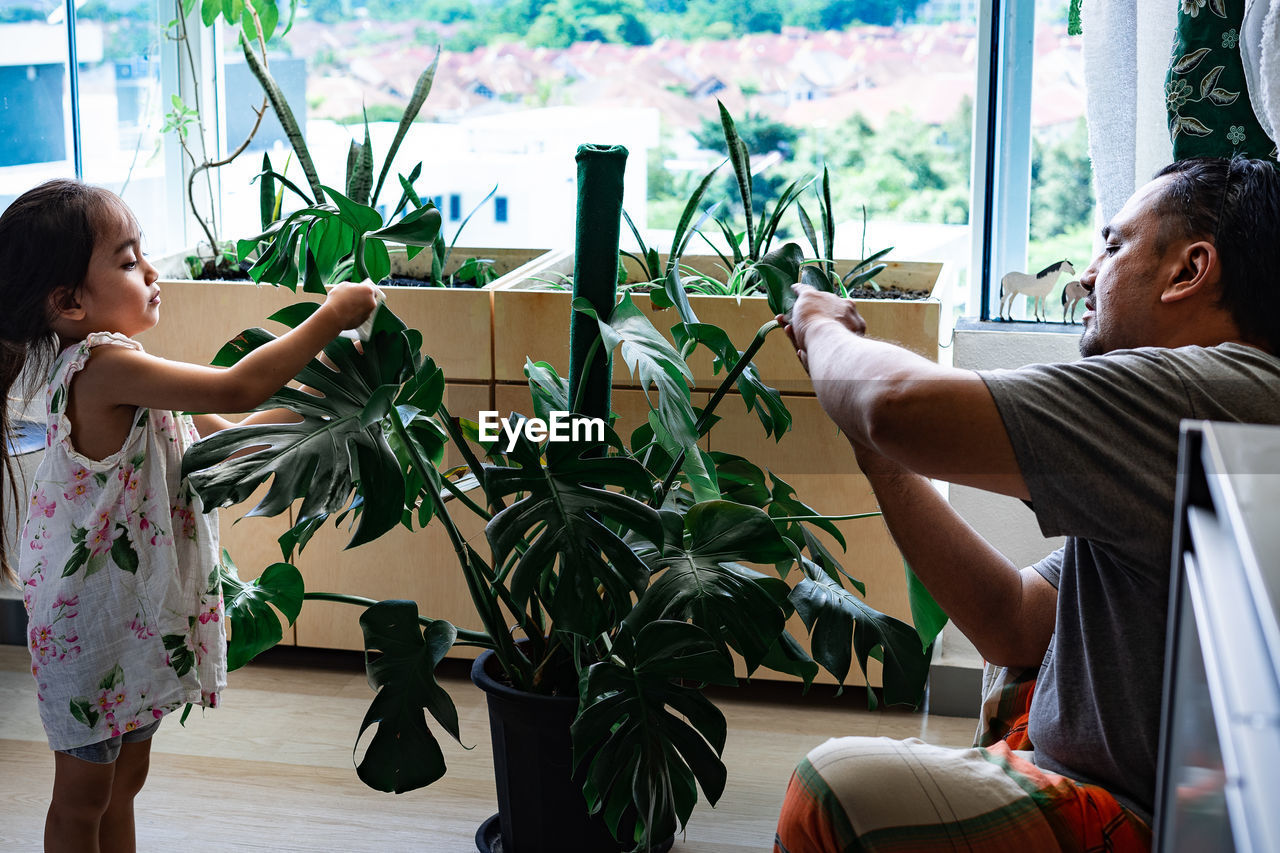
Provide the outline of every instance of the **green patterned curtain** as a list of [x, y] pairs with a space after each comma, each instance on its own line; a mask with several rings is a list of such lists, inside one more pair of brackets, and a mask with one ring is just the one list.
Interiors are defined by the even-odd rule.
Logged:
[[1176, 34], [1165, 89], [1174, 160], [1198, 156], [1229, 157], [1238, 153], [1253, 158], [1277, 159], [1277, 147], [1261, 127], [1253, 111], [1247, 91], [1239, 44], [1246, 0], [1175, 0], [1180, 3]]

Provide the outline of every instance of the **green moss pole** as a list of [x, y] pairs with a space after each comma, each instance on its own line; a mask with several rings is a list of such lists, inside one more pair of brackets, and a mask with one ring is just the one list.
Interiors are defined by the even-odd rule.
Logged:
[[[628, 152], [623, 146], [581, 145], [576, 154], [578, 187], [573, 296], [587, 298], [602, 319], [610, 316], [616, 297], [624, 169]], [[589, 417], [608, 419], [610, 412], [610, 387], [611, 373], [609, 355], [602, 346], [591, 347], [600, 338], [598, 324], [594, 319], [575, 312], [571, 316], [569, 389], [571, 402], [579, 399], [579, 385], [583, 383], [580, 402], [574, 404], [574, 411]]]

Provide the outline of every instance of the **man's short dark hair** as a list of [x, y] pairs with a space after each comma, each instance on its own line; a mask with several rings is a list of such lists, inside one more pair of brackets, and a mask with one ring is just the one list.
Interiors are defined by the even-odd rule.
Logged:
[[1156, 207], [1163, 221], [1162, 237], [1166, 239], [1209, 239], [1217, 247], [1222, 269], [1219, 304], [1228, 310], [1246, 340], [1266, 346], [1273, 353], [1280, 354], [1280, 169], [1268, 161], [1236, 157], [1231, 159], [1202, 157], [1179, 160], [1162, 169], [1155, 177], [1172, 176]]

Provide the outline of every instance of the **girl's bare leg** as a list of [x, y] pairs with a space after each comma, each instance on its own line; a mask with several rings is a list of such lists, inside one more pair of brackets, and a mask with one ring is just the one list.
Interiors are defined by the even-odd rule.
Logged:
[[112, 764], [98, 764], [82, 760], [60, 752], [54, 752], [55, 764], [55, 775], [52, 798], [46, 821], [44, 843], [46, 853], [100, 853], [99, 833], [102, 820], [111, 802], [116, 765]]
[[120, 753], [115, 763], [115, 773], [111, 788], [110, 800], [100, 824], [99, 833], [100, 853], [136, 853], [136, 842], [134, 812], [134, 799], [145, 783], [149, 767], [149, 758], [151, 739], [122, 744]]

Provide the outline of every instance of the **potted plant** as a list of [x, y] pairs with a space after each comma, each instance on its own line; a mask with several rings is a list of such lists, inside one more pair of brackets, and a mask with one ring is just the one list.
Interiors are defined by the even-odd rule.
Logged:
[[[531, 417], [513, 413], [502, 422], [510, 438], [484, 439], [481, 424], [454, 417], [442, 403], [446, 375], [422, 350], [423, 337], [383, 305], [362, 348], [343, 338], [325, 348], [331, 368], [315, 360], [297, 376], [306, 389], [284, 388], [263, 406], [292, 408], [302, 422], [228, 429], [200, 441], [184, 459], [184, 472], [209, 508], [241, 501], [270, 481], [252, 515], [280, 515], [293, 507], [293, 524], [280, 540], [285, 560], [293, 559], [329, 516], [352, 522], [351, 548], [374, 540], [397, 527], [443, 527], [483, 628], [470, 631], [420, 613], [412, 600], [374, 601], [304, 590], [298, 570], [279, 562], [248, 584], [228, 561], [223, 569], [233, 662], [241, 663], [280, 639], [280, 624], [268, 601], [292, 620], [305, 597], [358, 604], [374, 698], [356, 740], [376, 725], [356, 772], [369, 786], [397, 793], [429, 784], [445, 772], [444, 759], [427, 718], [458, 739], [458, 713], [435, 677], [436, 664], [457, 644], [485, 650], [493, 664], [477, 667], [514, 691], [563, 698], [571, 705], [572, 758], [559, 763], [585, 797], [577, 816], [595, 815], [622, 849], [656, 849], [688, 819], [700, 789], [713, 804], [724, 788], [725, 719], [701, 690], [708, 684], [735, 684], [734, 653], [750, 672], [768, 666], [810, 682], [821, 666], [843, 683], [855, 657], [863, 671], [872, 657], [884, 663], [884, 699], [915, 706], [923, 688], [932, 638], [865, 605], [860, 586], [814, 534], [833, 525], [797, 498], [790, 486], [738, 455], [708, 453], [698, 445], [732, 386], [753, 391], [748, 403], [771, 419], [784, 410], [780, 396], [756, 376], [751, 360], [771, 331], [776, 301], [750, 346], [740, 353], [681, 306], [685, 340], [714, 348], [728, 372], [705, 407], [693, 406], [688, 363], [625, 294], [614, 299], [622, 161], [617, 151], [583, 148], [579, 155], [580, 198], [573, 355], [568, 379], [543, 362], [526, 362]], [[653, 396], [649, 420], [624, 437], [609, 427], [609, 361], [617, 350]], [[556, 441], [532, 427], [567, 412], [572, 425], [599, 425], [599, 432]], [[460, 533], [457, 511], [484, 519], [490, 555], [480, 554]], [[218, 363], [231, 363], [272, 337], [252, 328], [224, 347]], [[789, 615], [799, 613], [812, 635], [812, 656], [785, 629]], [[303, 302], [273, 318], [292, 326], [316, 306]], [[439, 470], [449, 443], [466, 464]], [[617, 193], [588, 198], [600, 178]]]
[[[936, 361], [940, 304], [929, 298], [942, 266], [937, 263], [901, 262], [885, 259], [892, 246], [857, 259], [842, 259], [837, 255], [829, 175], [825, 169], [820, 180], [786, 185], [773, 205], [755, 205], [751, 180], [750, 155], [727, 108], [719, 104], [720, 120], [744, 219], [737, 224], [701, 204], [723, 161], [705, 176], [688, 199], [666, 254], [648, 245], [627, 216], [638, 251], [621, 253], [618, 278], [635, 302], [676, 345], [671, 331], [687, 322], [686, 312], [719, 328], [735, 340], [748, 338], [758, 326], [765, 294], [789, 300], [789, 285], [797, 280], [856, 299], [874, 333], [902, 344]], [[563, 328], [569, 313], [567, 304], [574, 259], [570, 253], [550, 254], [495, 287], [495, 327], [515, 330], [495, 343], [495, 379], [499, 382], [521, 382], [525, 354], [531, 342], [519, 332], [520, 327]], [[807, 392], [810, 382], [785, 341], [774, 339], [757, 354], [757, 365], [776, 387], [789, 392]], [[696, 388], [714, 389], [720, 382], [721, 362], [713, 347], [692, 351], [690, 364]], [[811, 253], [792, 240], [779, 244], [786, 213], [794, 207]], [[718, 231], [718, 242], [703, 238], [714, 254], [692, 255], [688, 249], [710, 220]], [[567, 364], [567, 346], [543, 351], [547, 360], [561, 368]], [[802, 199], [811, 187], [818, 203], [818, 220], [809, 215]], [[615, 366], [614, 383], [623, 386], [635, 384], [619, 366]], [[687, 295], [679, 304], [672, 296], [676, 292]]]
[[[442, 365], [454, 381], [492, 382], [492, 360], [487, 347], [474, 347], [475, 336], [487, 336], [490, 317], [489, 295], [478, 291], [497, 284], [544, 253], [539, 250], [496, 250], [483, 257], [478, 251], [455, 248], [466, 219], [446, 245], [439, 211], [414, 188], [423, 168], [420, 162], [406, 175], [393, 174], [392, 167], [401, 145], [430, 92], [439, 58], [439, 52], [418, 79], [375, 180], [374, 154], [367, 120], [363, 143], [351, 142], [342, 190], [322, 185], [292, 109], [264, 61], [241, 34], [244, 57], [280, 121], [304, 178], [301, 185], [275, 169], [265, 153], [259, 180], [262, 234], [236, 241], [230, 250], [248, 282], [199, 282], [181, 277], [188, 260], [186, 252], [160, 263], [167, 314], [176, 321], [143, 337], [145, 346], [161, 356], [207, 362], [230, 332], [270, 314], [292, 300], [277, 288], [256, 288], [259, 282], [321, 295], [326, 285], [345, 280], [385, 280], [390, 276], [417, 276], [438, 287], [426, 290], [389, 285], [385, 288], [392, 306], [433, 340], [454, 341], [457, 345], [441, 350]], [[384, 189], [394, 186], [399, 198], [385, 221], [377, 206]], [[259, 14], [248, 4], [243, 12], [246, 30]], [[301, 201], [301, 208], [286, 212], [284, 202], [287, 195]], [[465, 279], [472, 289], [445, 289], [443, 285]], [[275, 23], [274, 16], [264, 19], [268, 38]], [[223, 325], [208, 323], [215, 316]]]

